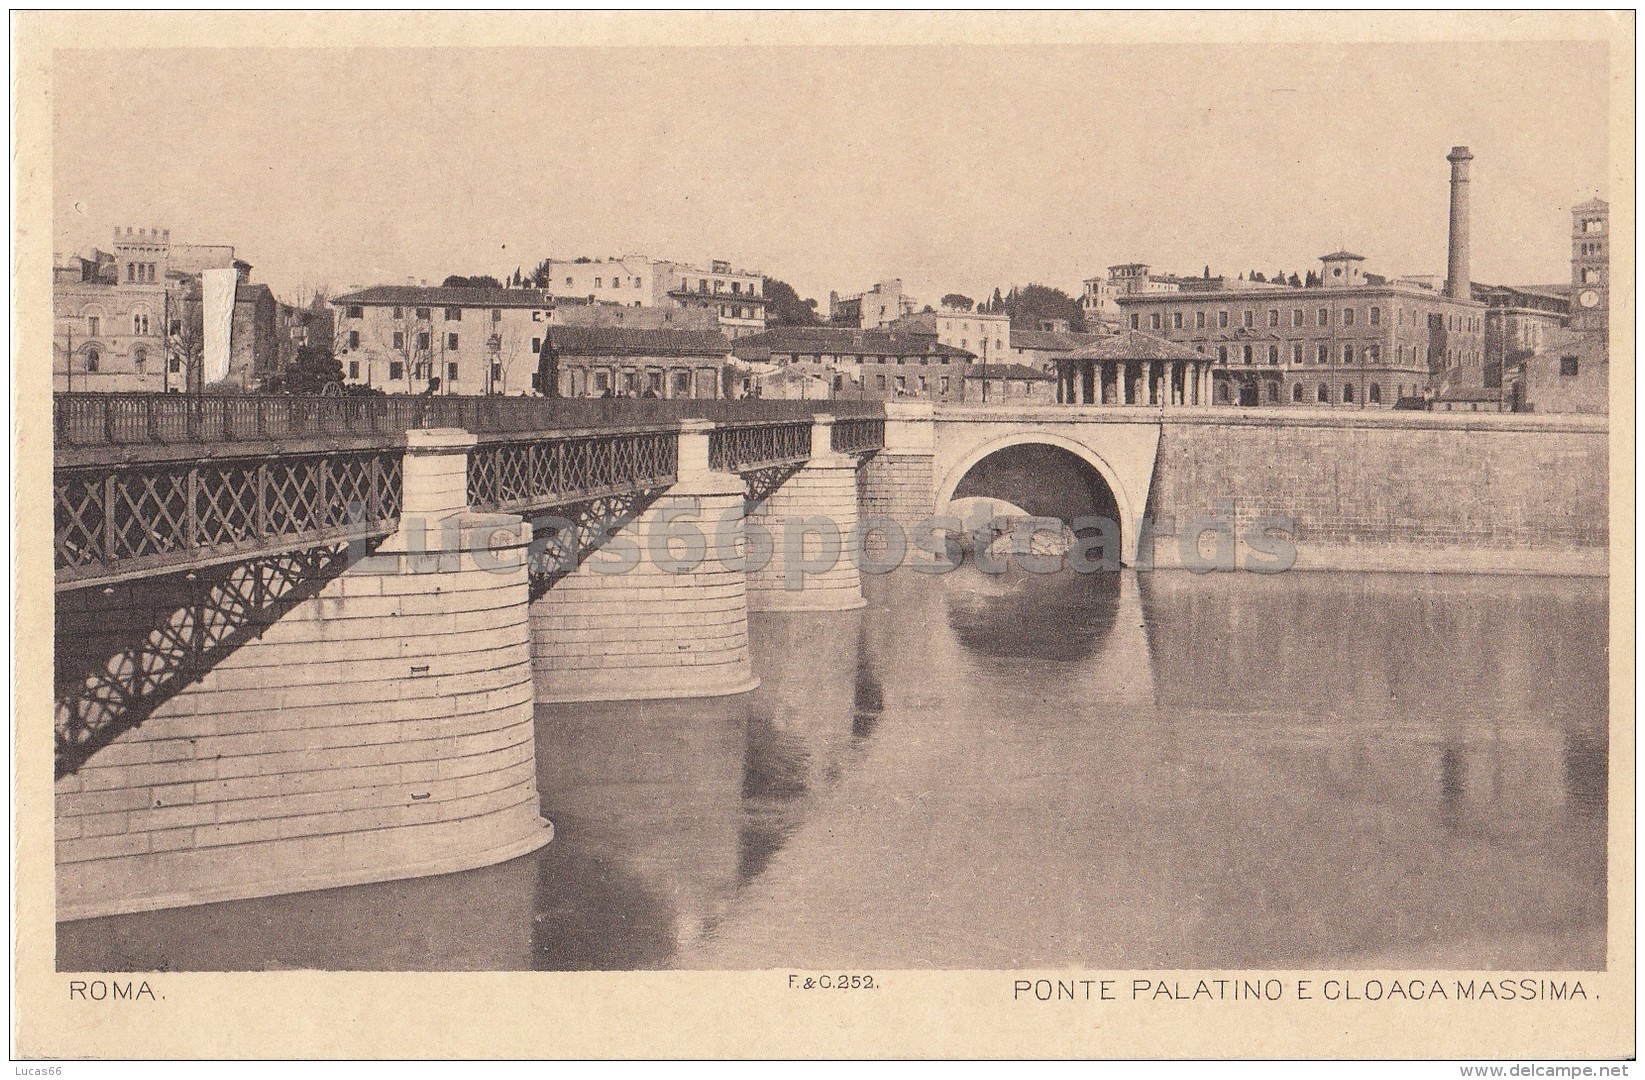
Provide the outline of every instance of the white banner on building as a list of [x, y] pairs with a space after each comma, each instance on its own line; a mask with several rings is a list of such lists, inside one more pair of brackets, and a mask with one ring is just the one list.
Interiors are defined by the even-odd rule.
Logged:
[[203, 379], [206, 384], [221, 382], [228, 376], [231, 352], [232, 321], [238, 275], [236, 269], [230, 268], [205, 269], [201, 272], [202, 284], [203, 350]]

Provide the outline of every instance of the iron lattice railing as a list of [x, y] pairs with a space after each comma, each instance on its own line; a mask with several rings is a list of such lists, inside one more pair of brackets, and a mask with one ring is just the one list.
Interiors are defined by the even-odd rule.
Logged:
[[807, 422], [818, 412], [850, 417], [883, 417], [883, 403], [871, 401], [591, 399], [485, 396], [388, 396], [196, 395], [133, 393], [54, 393], [54, 439], [59, 448], [84, 448], [169, 445], [323, 438], [391, 436], [413, 428], [456, 427], [481, 435], [663, 425], [686, 419], [704, 419], [719, 423], [756, 423]]
[[883, 450], [885, 442], [885, 421], [883, 417], [862, 417], [858, 418], [839, 418], [834, 421], [831, 432], [831, 449], [836, 453], [861, 454]]
[[645, 431], [584, 434], [517, 441], [493, 441], [480, 444], [470, 451], [468, 474], [469, 506], [481, 511], [516, 511], [542, 508], [630, 493], [674, 484], [678, 468], [678, 430]]
[[402, 450], [299, 454], [204, 461], [60, 467], [54, 471], [55, 562], [57, 588], [62, 589], [318, 545], [345, 539], [387, 535], [397, 526], [401, 504]]
[[732, 472], [742, 472], [805, 462], [812, 454], [811, 439], [812, 425], [808, 422], [721, 424], [711, 431], [709, 441], [710, 468]]

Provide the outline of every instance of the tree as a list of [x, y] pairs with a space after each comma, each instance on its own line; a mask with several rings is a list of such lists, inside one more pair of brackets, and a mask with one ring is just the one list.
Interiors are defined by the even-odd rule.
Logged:
[[450, 275], [444, 281], [441, 287], [450, 288], [477, 288], [500, 289], [504, 288], [503, 282], [491, 275], [483, 275], [471, 277], [466, 277], [458, 275]]
[[535, 265], [529, 276], [529, 280], [533, 287], [540, 289], [545, 289], [549, 287], [550, 273], [550, 262], [547, 258]]
[[768, 327], [807, 327], [820, 325], [816, 312], [818, 302], [814, 299], [801, 299], [791, 285], [779, 279], [766, 277], [764, 287], [767, 302], [766, 311], [766, 323]]
[[1289, 275], [1287, 282], [1287, 284], [1294, 288], [1298, 288], [1302, 287], [1302, 282], [1294, 272]]
[[1320, 280], [1317, 274], [1313, 271], [1308, 271], [1302, 287], [1311, 288], [1320, 286]]
[[950, 293], [943, 296], [940, 301], [944, 307], [968, 312], [972, 310], [975, 304], [972, 298], [958, 293]]
[[1036, 330], [1041, 319], [1065, 320], [1074, 332], [1085, 332], [1084, 313], [1076, 299], [1065, 292], [1053, 287], [1031, 283], [1021, 287], [1014, 286], [1003, 298], [997, 288], [989, 305], [991, 312], [1008, 314], [1012, 330]]

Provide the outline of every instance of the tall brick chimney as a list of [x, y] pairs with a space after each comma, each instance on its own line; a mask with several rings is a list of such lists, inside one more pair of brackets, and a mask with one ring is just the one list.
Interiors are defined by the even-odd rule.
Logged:
[[1469, 258], [1470, 252], [1469, 227], [1470, 221], [1469, 166], [1472, 156], [1467, 146], [1455, 146], [1446, 159], [1451, 163], [1449, 238], [1445, 294], [1454, 299], [1471, 299]]

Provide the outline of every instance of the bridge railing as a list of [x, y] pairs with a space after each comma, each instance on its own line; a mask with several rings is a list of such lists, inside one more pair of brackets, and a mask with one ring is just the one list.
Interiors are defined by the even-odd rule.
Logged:
[[318, 546], [344, 539], [387, 535], [397, 526], [401, 505], [402, 450], [366, 451], [64, 467], [54, 470], [55, 574], [58, 589], [96, 584], [272, 553]]
[[822, 411], [843, 417], [883, 417], [883, 403], [875, 401], [793, 401], [774, 399], [708, 400], [682, 399], [573, 399], [490, 396], [391, 396], [197, 395], [133, 393], [54, 393], [54, 441], [60, 448], [245, 442], [310, 438], [392, 436], [414, 428], [457, 427], [482, 435], [590, 428], [659, 425], [686, 419], [704, 419], [719, 423], [801, 423]]
[[711, 468], [731, 472], [745, 472], [778, 466], [803, 463], [812, 456], [812, 422], [806, 420], [800, 422], [718, 423], [709, 435], [709, 460]]
[[679, 437], [678, 428], [655, 430], [586, 433], [572, 436], [490, 441], [475, 446], [469, 453], [468, 502], [473, 509], [493, 512], [545, 508], [664, 487], [676, 482], [678, 467]]
[[885, 431], [886, 423], [884, 417], [865, 416], [861, 417], [841, 417], [836, 419], [831, 428], [831, 448], [835, 453], [860, 454], [883, 450], [885, 443]]

